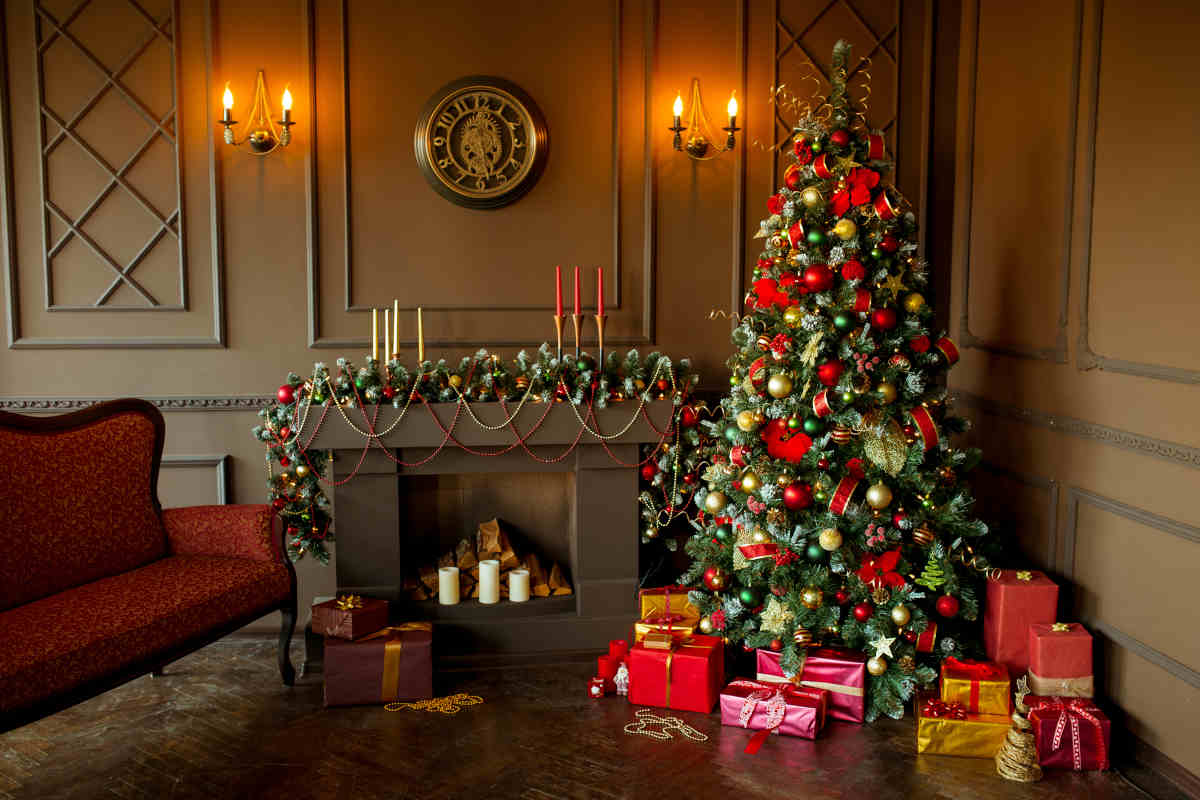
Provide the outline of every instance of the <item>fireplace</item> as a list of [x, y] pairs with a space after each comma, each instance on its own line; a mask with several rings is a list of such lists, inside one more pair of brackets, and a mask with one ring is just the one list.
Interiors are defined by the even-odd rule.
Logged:
[[[571, 406], [560, 402], [549, 408], [545, 421], [527, 441], [532, 456], [519, 446], [499, 455], [476, 455], [449, 444], [431, 458], [446, 436], [424, 408], [413, 405], [406, 418], [380, 441], [396, 459], [415, 466], [398, 465], [376, 446], [363, 455], [364, 437], [338, 419], [328, 420], [308, 447], [336, 452], [328, 478], [343, 481], [359, 465], [354, 477], [331, 491], [337, 523], [336, 571], [339, 591], [388, 598], [394, 620], [426, 619], [435, 622], [438, 656], [503, 656], [604, 648], [609, 639], [626, 637], [637, 614], [638, 558], [638, 476], [639, 444], [660, 442], [674, 410], [669, 400], [646, 403], [647, 420], [639, 415], [619, 437], [604, 442], [583, 431]], [[405, 579], [433, 554], [449, 549], [481, 521], [498, 516], [510, 524], [522, 542], [561, 561], [574, 589], [574, 594], [486, 605], [473, 601], [444, 607], [435, 600], [415, 601], [404, 587]], [[461, 412], [453, 437], [467, 447], [492, 453], [509, 447], [517, 437], [508, 427], [492, 432], [474, 422]], [[594, 429], [607, 435], [623, 430], [636, 413], [637, 404], [624, 403], [597, 410]], [[500, 425], [507, 415], [496, 403], [474, 405], [474, 413], [485, 425]], [[515, 427], [527, 432], [548, 408], [537, 405], [525, 408]], [[430, 408], [446, 430], [454, 423], [456, 404], [432, 404]], [[386, 431], [401, 412], [388, 406], [380, 407], [375, 430]], [[362, 428], [361, 413], [352, 416]], [[563, 457], [577, 437], [578, 445]]]

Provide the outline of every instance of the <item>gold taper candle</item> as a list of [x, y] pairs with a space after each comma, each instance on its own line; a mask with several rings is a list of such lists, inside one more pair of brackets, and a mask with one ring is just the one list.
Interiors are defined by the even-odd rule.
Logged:
[[372, 352], [372, 357], [377, 360], [378, 358], [378, 309], [372, 308], [372, 332], [371, 336]]
[[393, 350], [389, 352], [389, 357], [394, 356], [399, 349], [398, 320], [399, 316], [398, 299], [394, 299], [392, 313], [392, 344]]
[[390, 317], [390, 310], [386, 308], [384, 310], [384, 359], [385, 363], [391, 360], [392, 348], [392, 343]]
[[422, 308], [418, 306], [417, 313], [418, 341], [418, 360], [419, 364], [423, 364], [425, 357], [425, 349], [423, 329], [423, 317]]

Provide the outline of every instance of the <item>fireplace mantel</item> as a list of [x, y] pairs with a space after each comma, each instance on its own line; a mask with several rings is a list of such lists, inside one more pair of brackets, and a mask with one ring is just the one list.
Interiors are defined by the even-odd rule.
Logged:
[[[572, 407], [566, 403], [526, 405], [512, 427], [524, 435], [546, 414], [542, 424], [527, 440], [530, 450], [542, 459], [558, 459], [578, 437], [578, 444], [566, 457], [548, 464], [532, 457], [519, 446], [496, 457], [471, 454], [450, 442], [433, 458], [421, 466], [398, 466], [375, 444], [362, 456], [366, 439], [331, 411], [308, 447], [336, 452], [327, 479], [344, 481], [363, 457], [355, 477], [333, 490], [336, 525], [336, 565], [338, 590], [388, 598], [396, 619], [432, 619], [437, 623], [439, 651], [443, 654], [507, 654], [602, 648], [609, 639], [626, 637], [637, 612], [639, 519], [637, 506], [638, 472], [632, 465], [641, 460], [639, 444], [661, 442], [675, 408], [669, 399], [647, 402], [645, 410], [653, 426], [638, 412], [638, 403], [629, 401], [596, 410], [592, 429], [607, 436], [629, 427], [620, 436], [603, 442], [581, 427]], [[570, 573], [576, 594], [486, 606], [470, 600], [456, 606], [438, 606], [435, 600], [416, 604], [402, 592], [403, 576], [415, 567], [403, 544], [424, 533], [409, 528], [401, 499], [400, 482], [409, 476], [507, 472], [512, 473], [571, 473], [565, 485], [569, 510]], [[409, 463], [421, 462], [447, 437], [425, 408], [414, 404], [403, 421], [379, 441], [396, 459]], [[512, 429], [487, 430], [453, 402], [428, 406], [448, 430], [459, 412], [454, 438], [468, 447], [493, 451], [512, 445], [517, 438]], [[363, 412], [375, 416], [374, 428], [381, 432], [391, 427], [401, 412], [388, 405], [345, 410], [357, 427], [364, 431]], [[506, 411], [495, 402], [474, 404], [470, 408], [482, 424], [494, 426], [502, 424], [516, 404]]]

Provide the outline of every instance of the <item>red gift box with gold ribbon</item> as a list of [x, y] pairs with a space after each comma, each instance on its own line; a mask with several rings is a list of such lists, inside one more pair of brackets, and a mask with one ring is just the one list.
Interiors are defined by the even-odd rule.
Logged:
[[324, 657], [324, 701], [326, 706], [366, 705], [388, 703], [395, 701], [428, 699], [432, 697], [432, 624], [428, 622], [410, 622], [384, 628], [368, 636], [352, 641], [332, 638], [326, 639]]
[[374, 633], [387, 625], [389, 614], [389, 604], [385, 599], [365, 598], [358, 595], [348, 594], [312, 606], [312, 628], [314, 633], [330, 637], [353, 640]]
[[647, 641], [635, 643], [629, 653], [630, 684], [628, 697], [631, 703], [679, 710], [709, 713], [717, 703], [724, 680], [724, 653], [721, 637], [695, 635], [687, 638], [672, 638], [664, 642], [652, 644]]
[[1111, 728], [1109, 719], [1091, 700], [1084, 698], [1045, 697], [1031, 695], [1024, 697], [1024, 703], [1030, 710], [1028, 718], [1033, 725], [1039, 762], [1042, 766], [1078, 770], [1103, 770], [1109, 768], [1109, 760]]

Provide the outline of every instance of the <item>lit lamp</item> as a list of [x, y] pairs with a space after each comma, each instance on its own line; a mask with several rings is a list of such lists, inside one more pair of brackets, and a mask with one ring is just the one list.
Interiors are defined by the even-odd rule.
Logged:
[[291, 140], [290, 128], [294, 123], [291, 118], [292, 96], [289, 89], [285, 87], [281, 103], [283, 111], [282, 118], [277, 123], [271, 119], [265, 84], [264, 73], [260, 70], [257, 75], [254, 101], [250, 112], [249, 119], [243, 127], [244, 136], [239, 141], [232, 127], [238, 123], [232, 118], [233, 96], [227, 83], [223, 96], [223, 111], [221, 122], [224, 128], [224, 142], [235, 147], [246, 142], [251, 153], [257, 155], [266, 155], [280, 146], [287, 146]]
[[[677, 94], [673, 106], [673, 125], [667, 129], [673, 132], [673, 146], [676, 151], [686, 152], [688, 156], [695, 160], [706, 160], [732, 150], [736, 143], [735, 132], [741, 129], [736, 125], [738, 105], [735, 97], [731, 95], [727, 108], [729, 124], [720, 129], [727, 133], [724, 147], [710, 153], [710, 140], [714, 140], [713, 127], [703, 107], [698, 79], [694, 78], [692, 84], [690, 106], [687, 115], [688, 125], [683, 125], [684, 105], [681, 94]], [[685, 143], [682, 136], [684, 131], [691, 131]]]

